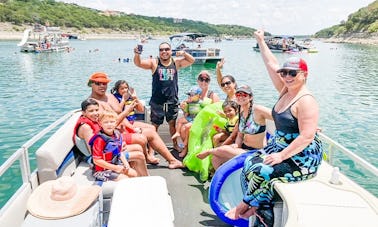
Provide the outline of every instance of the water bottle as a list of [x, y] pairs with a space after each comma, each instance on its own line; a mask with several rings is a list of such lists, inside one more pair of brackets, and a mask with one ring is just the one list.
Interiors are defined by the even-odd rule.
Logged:
[[178, 136], [177, 140], [177, 144], [180, 150], [182, 150], [185, 146], [180, 136], [179, 138]]

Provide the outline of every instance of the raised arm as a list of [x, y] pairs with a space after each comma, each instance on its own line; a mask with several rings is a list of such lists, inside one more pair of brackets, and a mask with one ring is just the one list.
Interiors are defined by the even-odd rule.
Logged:
[[146, 69], [150, 69], [151, 71], [155, 68], [154, 65], [156, 64], [156, 60], [154, 59], [144, 59], [142, 60], [139, 52], [138, 51], [138, 47], [135, 47], [134, 50], [134, 58], [133, 60], [135, 65], [141, 68]]
[[193, 64], [195, 60], [193, 56], [188, 53], [184, 51], [177, 51], [176, 54], [177, 57], [181, 57], [180, 56], [183, 58], [179, 58], [175, 59], [175, 62], [177, 69], [184, 68], [189, 66]]
[[264, 37], [264, 31], [260, 30], [258, 30], [254, 32], [254, 33], [256, 40], [259, 46], [260, 52], [262, 56], [265, 65], [267, 69], [274, 86], [278, 92], [281, 92], [284, 86], [283, 80], [281, 78], [279, 74], [277, 71], [280, 67], [279, 63], [277, 59], [273, 54], [265, 42]]
[[221, 61], [218, 61], [216, 67], [216, 72], [218, 85], [221, 87], [221, 84], [223, 76], [221, 70], [224, 64], [224, 58], [222, 58]]

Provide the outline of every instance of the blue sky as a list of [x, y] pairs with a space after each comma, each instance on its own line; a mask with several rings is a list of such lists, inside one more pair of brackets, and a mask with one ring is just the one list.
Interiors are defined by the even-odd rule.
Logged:
[[102, 0], [57, 0], [69, 3], [75, 3], [79, 5], [102, 10], [116, 10], [139, 15], [184, 18], [194, 20], [202, 21], [214, 24], [234, 24], [246, 26], [259, 29], [263, 29], [274, 34], [300, 35], [313, 34], [322, 29], [338, 24], [343, 20], [347, 20], [348, 15], [373, 2], [373, 0], [188, 0]]

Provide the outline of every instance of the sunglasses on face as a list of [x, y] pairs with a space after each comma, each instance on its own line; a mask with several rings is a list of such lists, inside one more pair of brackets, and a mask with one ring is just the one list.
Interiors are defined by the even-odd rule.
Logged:
[[240, 97], [244, 98], [249, 97], [249, 94], [242, 92], [238, 92], [240, 93], [236, 93], [235, 96], [238, 98], [242, 98]]
[[106, 86], [107, 84], [108, 83], [98, 82], [93, 82], [95, 85], [100, 86], [101, 85]]
[[160, 53], [161, 52], [166, 51], [166, 52], [170, 50], [170, 48], [159, 48]]
[[281, 77], [287, 77], [285, 76], [290, 75], [292, 77], [296, 77], [297, 75], [300, 71], [298, 70], [284, 70], [280, 72]]
[[210, 79], [201, 77], [200, 76], [198, 80], [202, 82], [206, 82], [206, 83], [210, 82]]
[[221, 87], [226, 87], [224, 86], [229, 85], [233, 82], [230, 81], [225, 82], [221, 83]]

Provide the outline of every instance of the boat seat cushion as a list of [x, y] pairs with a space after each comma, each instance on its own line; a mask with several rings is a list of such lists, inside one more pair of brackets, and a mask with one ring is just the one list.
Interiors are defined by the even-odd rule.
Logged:
[[50, 226], [59, 227], [88, 227], [101, 226], [100, 210], [101, 208], [100, 203], [101, 199], [95, 202], [84, 212], [78, 215], [67, 218], [51, 220], [43, 219], [34, 216], [29, 213], [26, 217], [21, 227], [52, 227]]
[[[82, 112], [75, 112], [73, 116], [58, 129], [36, 152], [37, 165], [38, 171], [38, 176], [40, 183], [50, 180], [54, 180], [60, 175], [58, 170], [61, 166], [67, 158], [66, 165], [63, 170], [70, 171], [74, 171], [75, 163], [73, 163], [71, 159], [67, 159], [69, 157], [68, 155], [72, 150], [74, 146], [72, 139], [72, 135], [74, 127], [78, 119]], [[66, 172], [65, 174], [70, 174]]]
[[112, 198], [113, 193], [115, 188], [117, 184], [117, 182], [113, 181], [102, 182], [100, 181], [96, 181], [92, 174], [92, 170], [87, 162], [80, 162], [72, 176], [77, 183], [79, 184], [90, 185], [96, 184], [100, 186], [101, 186], [102, 190], [103, 198], [105, 199]]
[[[323, 161], [318, 170], [317, 176], [309, 180], [292, 183], [277, 183], [273, 186], [282, 199], [284, 203], [282, 215], [282, 222], [288, 226], [324, 226], [375, 226], [378, 221], [378, 213], [377, 198], [352, 181], [343, 174], [339, 173], [340, 184], [332, 184], [330, 181], [334, 168], [327, 163]], [[316, 218], [313, 217], [316, 213]]]

